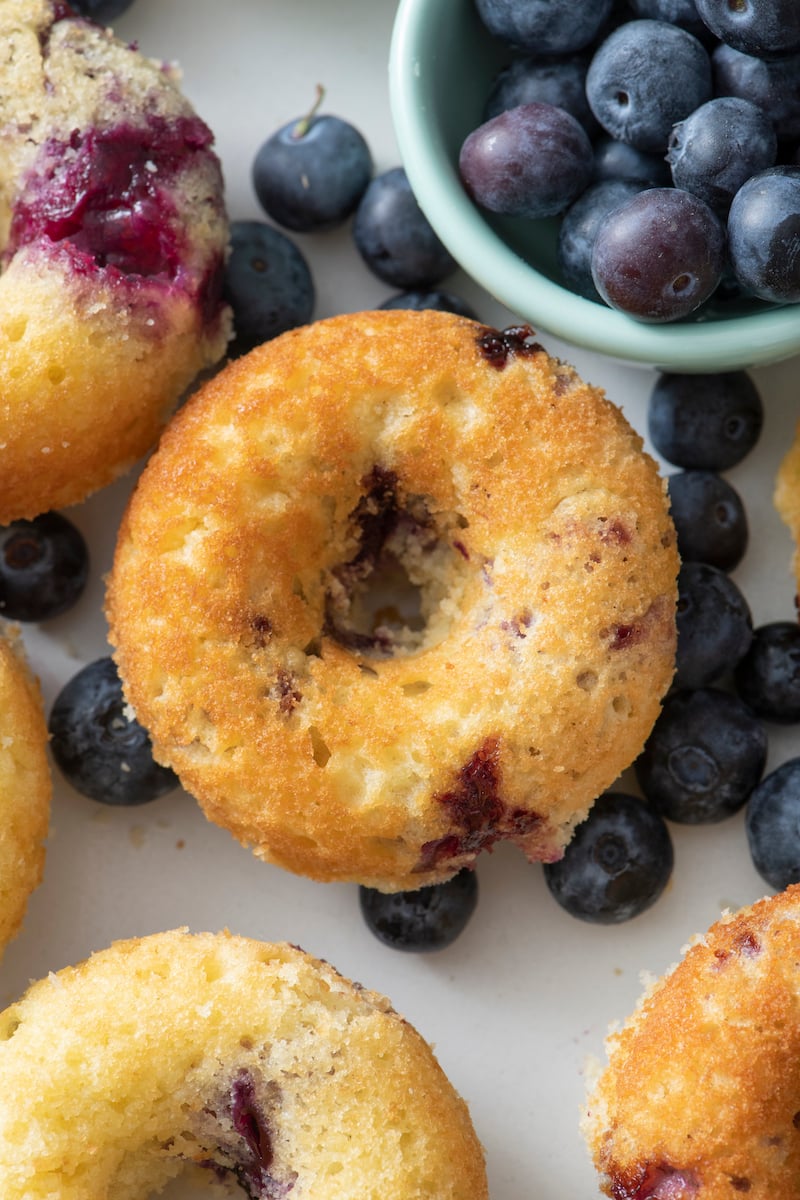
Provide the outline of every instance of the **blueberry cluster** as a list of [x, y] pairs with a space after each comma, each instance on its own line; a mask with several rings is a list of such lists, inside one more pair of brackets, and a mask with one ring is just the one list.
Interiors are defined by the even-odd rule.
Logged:
[[712, 298], [727, 305], [740, 298], [781, 304], [800, 301], [800, 266], [792, 249], [800, 220], [800, 10], [794, 0], [720, 4], [714, 0], [634, 0], [614, 5], [611, 0], [475, 0], [487, 31], [507, 45], [514, 58], [493, 81], [480, 126], [463, 141], [458, 162], [464, 187], [479, 206], [491, 212], [519, 218], [562, 217], [556, 252], [563, 282], [575, 292], [649, 323], [685, 319]]
[[271, 221], [241, 220], [232, 222], [231, 253], [226, 267], [225, 294], [234, 314], [235, 338], [229, 350], [233, 358], [278, 335], [311, 320], [315, 303], [315, 288], [309, 264], [300, 246], [285, 233], [315, 234], [341, 227], [349, 222], [353, 244], [371, 273], [398, 291], [381, 306], [388, 308], [434, 308], [474, 317], [471, 308], [460, 298], [436, 287], [457, 266], [418, 205], [403, 167], [394, 167], [374, 176], [372, 155], [364, 137], [349, 121], [317, 111], [324, 94], [320, 87], [311, 112], [284, 125], [263, 141], [252, 163], [252, 183], [259, 204]]

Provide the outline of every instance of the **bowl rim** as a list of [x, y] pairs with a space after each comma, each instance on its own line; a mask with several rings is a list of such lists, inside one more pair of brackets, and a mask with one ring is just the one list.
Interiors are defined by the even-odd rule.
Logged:
[[[389, 95], [391, 112], [400, 155], [416, 199], [439, 238], [468, 275], [512, 312], [571, 344], [627, 362], [682, 371], [730, 370], [779, 361], [800, 351], [800, 305], [775, 306], [758, 313], [706, 322], [699, 320], [661, 324], [644, 323], [578, 295], [538, 273], [491, 228], [465, 192], [437, 127], [431, 122], [432, 76], [437, 50], [430, 40], [430, 12], [442, 0], [400, 0], [394, 22], [389, 52]], [[533, 271], [539, 317], [526, 313], [519, 300], [532, 288]]]

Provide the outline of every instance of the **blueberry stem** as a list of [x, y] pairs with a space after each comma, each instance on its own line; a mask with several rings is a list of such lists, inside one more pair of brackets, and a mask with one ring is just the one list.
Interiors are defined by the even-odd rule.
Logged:
[[299, 140], [306, 135], [310, 126], [312, 120], [318, 111], [320, 107], [325, 94], [325, 89], [321, 84], [317, 84], [315, 90], [315, 99], [308, 113], [297, 121], [294, 126], [292, 132], [292, 137]]

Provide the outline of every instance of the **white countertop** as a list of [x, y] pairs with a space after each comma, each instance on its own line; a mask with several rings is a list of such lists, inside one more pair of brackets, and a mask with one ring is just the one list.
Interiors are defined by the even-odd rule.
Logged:
[[[691, 934], [705, 928], [725, 906], [740, 906], [768, 891], [750, 864], [741, 815], [715, 827], [672, 827], [676, 858], [673, 882], [654, 909], [626, 925], [608, 928], [587, 926], [562, 913], [546, 891], [541, 871], [507, 845], [478, 860], [480, 903], [468, 930], [449, 950], [430, 957], [403, 955], [380, 946], [361, 921], [356, 886], [315, 884], [259, 862], [223, 831], [207, 823], [193, 801], [180, 791], [139, 809], [110, 809], [83, 799], [57, 780], [45, 881], [32, 898], [23, 933], [8, 949], [0, 969], [0, 1002], [9, 1003], [31, 979], [76, 961], [115, 939], [185, 925], [298, 943], [371, 988], [384, 992], [434, 1045], [445, 1070], [466, 1099], [486, 1150], [492, 1200], [560, 1200], [598, 1196], [597, 1184], [577, 1129], [587, 1057], [600, 1055], [608, 1022], [627, 1015], [640, 991], [639, 971], [659, 972], [676, 958]], [[356, 123], [372, 147], [377, 171], [399, 163], [388, 105], [387, 64], [394, 0], [228, 0], [137, 0], [116, 28], [152, 56], [180, 61], [185, 89], [217, 135], [232, 218], [261, 216], [250, 185], [250, 160], [273, 129], [308, 109], [318, 82], [326, 88], [325, 109]], [[753, 372], [767, 409], [763, 439], [745, 463], [726, 474], [748, 505], [751, 548], [734, 576], [750, 602], [756, 624], [795, 617], [790, 538], [771, 506], [773, 478], [798, 416], [796, 360]], [[108, 652], [102, 615], [103, 575], [110, 563], [117, 521], [132, 482], [130, 477], [68, 513], [88, 537], [92, 555], [92, 581], [76, 610], [42, 628], [27, 627], [24, 636], [49, 706], [58, 689], [82, 664]], [[311, 265], [318, 291], [316, 317], [374, 306], [391, 294], [363, 265], [345, 231], [297, 238]], [[547, 349], [571, 361], [590, 382], [604, 387], [642, 434], [653, 375], [543, 337]], [[514, 318], [459, 274], [445, 285], [470, 301], [486, 322], [504, 326]], [[769, 770], [800, 750], [800, 730], [771, 730]], [[173, 1200], [201, 1194], [179, 1183], [164, 1193]]]

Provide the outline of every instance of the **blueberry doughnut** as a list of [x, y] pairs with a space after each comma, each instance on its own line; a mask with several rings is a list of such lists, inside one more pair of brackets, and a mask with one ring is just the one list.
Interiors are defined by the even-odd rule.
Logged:
[[800, 885], [722, 918], [690, 946], [681, 962], [647, 990], [630, 1019], [608, 1041], [608, 1064], [590, 1094], [584, 1121], [585, 1135], [606, 1194], [617, 1200], [732, 1200], [745, 1194], [749, 1200], [782, 1200], [797, 1195], [800, 1172], [800, 1120], [793, 1041], [799, 1014], [798, 967], [800, 960]]
[[63, 0], [0, 0], [0, 323], [0, 524], [71, 504], [111, 481], [150, 447], [176, 401], [199, 372], [222, 357], [228, 338], [229, 313], [220, 298], [227, 229], [219, 163], [211, 149], [211, 134], [179, 92], [174, 71], [146, 58], [86, 19], [77, 17]]
[[208, 815], [267, 860], [320, 880], [354, 880], [391, 892], [448, 879], [502, 837], [516, 842], [531, 859], [555, 860], [592, 802], [642, 749], [674, 670], [677, 555], [662, 481], [617, 407], [544, 351], [526, 327], [499, 332], [452, 313], [392, 310], [343, 315], [291, 331], [224, 369], [177, 414], [135, 490], [120, 530], [107, 601], [111, 640], [128, 700], [151, 736], [157, 758], [172, 767]]
[[790, 531], [794, 540], [795, 546], [793, 561], [794, 574], [800, 591], [800, 430], [798, 430], [791, 446], [780, 463], [777, 475], [774, 496], [775, 507], [783, 521]]
[[251, 1200], [362, 1200], [368, 1196], [386, 1200], [487, 1200], [484, 1159], [467, 1111], [422, 1037], [382, 997], [346, 980], [330, 966], [287, 944], [269, 945], [239, 937], [174, 931], [121, 942], [37, 983], [0, 1017], [0, 1170], [4, 1200], [141, 1200], [185, 1172], [236, 1183]]
[[6, 629], [0, 633], [0, 953], [20, 929], [30, 894], [41, 880], [45, 855], [44, 843], [48, 828], [51, 794], [51, 778], [46, 754], [47, 732], [38, 685], [31, 675], [12, 631]]

